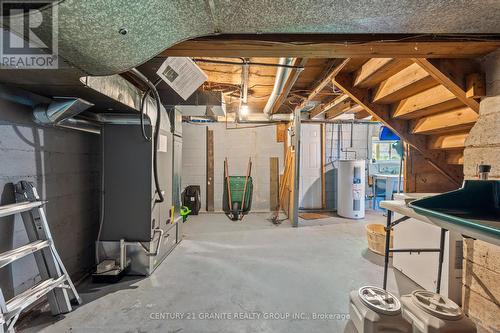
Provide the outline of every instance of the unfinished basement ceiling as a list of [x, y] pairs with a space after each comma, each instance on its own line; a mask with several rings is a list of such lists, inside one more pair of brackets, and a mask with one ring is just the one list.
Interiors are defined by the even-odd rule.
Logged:
[[[220, 91], [224, 93], [227, 111], [230, 113], [239, 111], [243, 80], [242, 76], [243, 66], [226, 64], [210, 63], [211, 61], [230, 62], [240, 62], [241, 60], [237, 58], [198, 58], [206, 62], [198, 62], [199, 67], [207, 74], [208, 78], [201, 90], [212, 91]], [[274, 87], [276, 75], [278, 67], [259, 65], [264, 64], [277, 65], [279, 58], [246, 58], [249, 63], [248, 70], [248, 105], [250, 113], [262, 113]], [[299, 75], [296, 82], [291, 86], [291, 90], [281, 105], [274, 113], [292, 113], [294, 108], [310, 93], [311, 87], [318, 80], [329, 70], [331, 66], [337, 62], [336, 59], [309, 59], [304, 61], [303, 69]], [[319, 96], [318, 103], [326, 97], [336, 95], [333, 91], [333, 85], [331, 85]]]
[[[309, 1], [298, 3], [281, 0], [271, 1], [259, 0], [251, 1], [189, 0], [171, 1], [157, 0], [134, 2], [123, 0], [88, 1], [67, 0], [56, 3], [59, 19], [59, 54], [71, 64], [92, 75], [108, 75], [123, 72], [141, 64], [168, 48], [182, 41], [197, 37], [218, 34], [244, 33], [253, 34], [282, 33], [458, 33], [500, 33], [500, 1], [457, 2], [452, 0], [424, 1], [405, 0], [399, 1], [370, 1], [363, 6], [347, 0], [327, 1]], [[127, 35], [119, 34], [120, 29], [126, 29]], [[273, 15], [262, 15], [263, 10]]]

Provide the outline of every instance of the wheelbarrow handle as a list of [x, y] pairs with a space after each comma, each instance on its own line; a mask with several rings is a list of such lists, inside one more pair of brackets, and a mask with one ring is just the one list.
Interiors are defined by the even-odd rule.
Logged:
[[227, 182], [228, 200], [229, 210], [232, 211], [232, 198], [230, 184], [230, 178], [228, 170], [228, 161], [226, 156], [224, 163], [224, 169], [225, 177], [224, 177]]
[[247, 173], [244, 186], [242, 202], [241, 209], [242, 213], [244, 211], [245, 207], [246, 192], [247, 188], [248, 180], [251, 174], [251, 169], [252, 165], [251, 158], [249, 158], [248, 166], [247, 169]]

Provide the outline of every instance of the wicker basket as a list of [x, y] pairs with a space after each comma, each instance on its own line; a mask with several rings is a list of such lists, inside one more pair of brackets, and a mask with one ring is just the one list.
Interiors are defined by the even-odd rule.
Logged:
[[[370, 250], [380, 255], [385, 255], [385, 226], [380, 224], [368, 224], [366, 226], [368, 246]], [[393, 248], [393, 233], [391, 229], [390, 242], [390, 248]], [[389, 254], [392, 256], [392, 253]]]

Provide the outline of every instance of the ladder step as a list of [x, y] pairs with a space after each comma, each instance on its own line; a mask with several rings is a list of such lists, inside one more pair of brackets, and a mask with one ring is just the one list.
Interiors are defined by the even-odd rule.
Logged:
[[26, 201], [28, 202], [23, 202], [0, 206], [0, 217], [8, 216], [23, 212], [28, 211], [34, 208], [41, 206], [46, 202], [42, 201], [36, 201], [30, 202]]
[[56, 279], [50, 278], [41, 282], [37, 284], [6, 302], [7, 313], [4, 314], [5, 321], [7, 321], [11, 318], [17, 315], [27, 307], [54, 289], [63, 286], [67, 278], [63, 275]]
[[34, 242], [33, 242], [12, 250], [7, 251], [0, 254], [0, 268], [4, 267], [9, 264], [28, 255], [40, 250], [50, 245], [50, 242], [47, 240], [39, 240]]

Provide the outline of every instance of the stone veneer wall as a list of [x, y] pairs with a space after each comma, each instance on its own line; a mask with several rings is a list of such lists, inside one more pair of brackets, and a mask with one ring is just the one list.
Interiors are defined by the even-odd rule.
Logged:
[[[463, 307], [465, 311], [478, 325], [478, 332], [500, 332], [500, 284], [500, 247], [480, 241], [466, 240], [464, 244], [463, 301]], [[487, 96], [480, 101], [480, 116], [470, 133], [466, 141], [466, 146], [464, 154], [464, 171], [465, 179], [473, 179], [477, 177], [477, 166], [481, 164], [491, 165], [490, 179], [500, 179], [500, 49], [483, 58], [481, 65], [486, 77]]]

